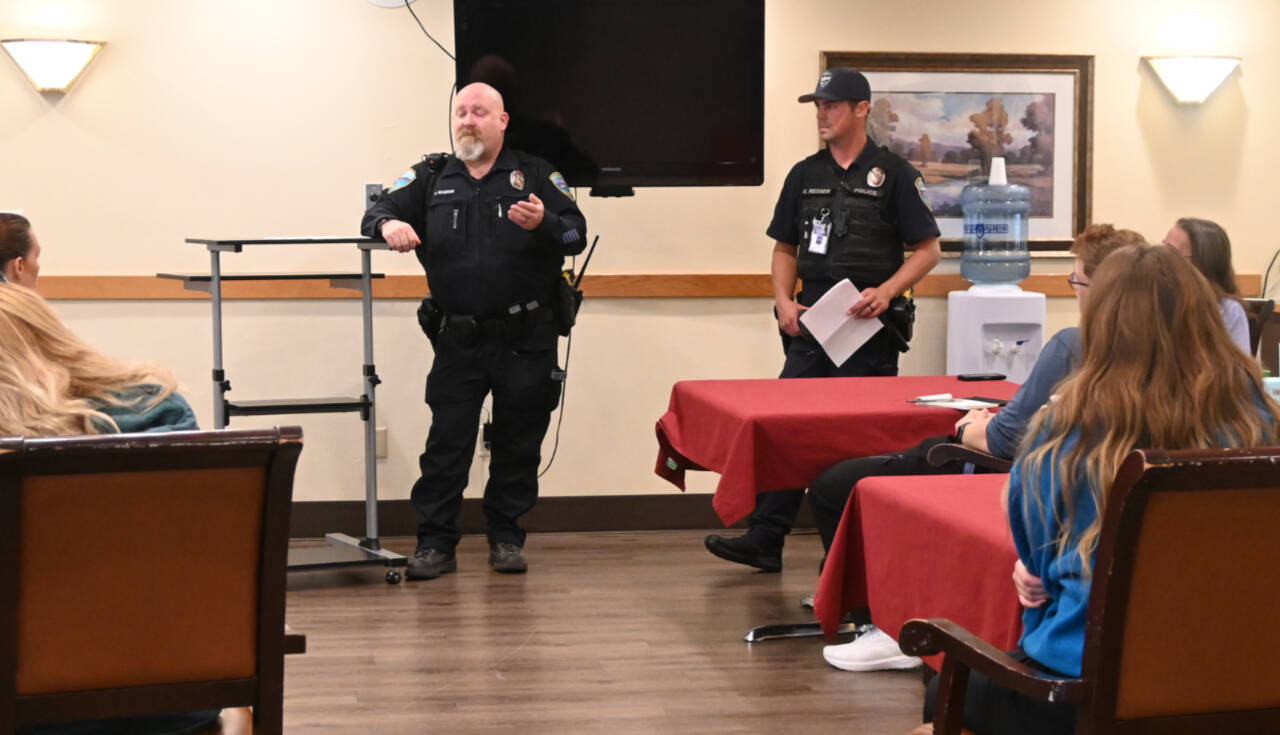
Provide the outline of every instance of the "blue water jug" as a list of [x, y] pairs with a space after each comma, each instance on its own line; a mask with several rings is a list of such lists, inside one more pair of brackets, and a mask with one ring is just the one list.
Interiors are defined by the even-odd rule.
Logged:
[[1027, 226], [1031, 203], [1031, 193], [1029, 187], [1007, 184], [1003, 158], [993, 158], [991, 175], [987, 185], [968, 185], [961, 194], [961, 206], [963, 213], [964, 247], [961, 260], [961, 275], [975, 285], [1016, 284], [1030, 276], [1030, 257], [1027, 245]]

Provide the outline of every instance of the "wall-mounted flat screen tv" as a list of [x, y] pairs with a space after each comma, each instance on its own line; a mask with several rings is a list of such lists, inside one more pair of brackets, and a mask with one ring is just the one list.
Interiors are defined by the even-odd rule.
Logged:
[[491, 84], [501, 91], [511, 117], [506, 144], [552, 161], [572, 186], [592, 186], [606, 194], [639, 186], [758, 185], [763, 181], [764, 0], [454, 0], [456, 71], [459, 88], [477, 80]]

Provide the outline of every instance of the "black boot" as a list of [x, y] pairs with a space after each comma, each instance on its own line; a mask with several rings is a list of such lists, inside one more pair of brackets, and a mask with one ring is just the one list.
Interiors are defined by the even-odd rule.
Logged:
[[736, 538], [728, 538], [717, 535], [708, 535], [705, 540], [706, 547], [713, 555], [729, 561], [754, 567], [767, 572], [780, 572], [782, 568], [781, 553], [781, 545], [767, 546], [760, 544], [746, 535]]
[[456, 572], [457, 568], [457, 562], [454, 553], [446, 552], [433, 548], [419, 547], [407, 563], [407, 578], [411, 580], [426, 580], [433, 579], [445, 573]]

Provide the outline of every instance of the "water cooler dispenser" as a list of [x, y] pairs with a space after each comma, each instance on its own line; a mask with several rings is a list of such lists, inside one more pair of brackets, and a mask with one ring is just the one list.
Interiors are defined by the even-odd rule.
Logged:
[[961, 261], [961, 273], [972, 285], [968, 290], [949, 293], [948, 301], [947, 374], [1002, 373], [1011, 381], [1021, 383], [1026, 379], [1043, 345], [1046, 303], [1044, 294], [1023, 292], [1018, 286], [1030, 273], [1030, 258], [1027, 246], [1027, 220], [1030, 209], [1030, 191], [1026, 186], [1008, 185], [1004, 158], [993, 158], [988, 184], [966, 186], [961, 200], [964, 217], [964, 248]]

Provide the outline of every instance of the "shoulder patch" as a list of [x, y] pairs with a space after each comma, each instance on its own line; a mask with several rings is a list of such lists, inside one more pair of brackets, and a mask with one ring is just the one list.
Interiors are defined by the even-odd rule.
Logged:
[[403, 188], [416, 180], [417, 173], [411, 168], [400, 175], [392, 185], [387, 189], [387, 193], [391, 193]]
[[549, 176], [549, 180], [564, 194], [571, 200], [576, 201], [574, 196], [565, 179], [561, 173], [557, 171], [553, 171]]
[[914, 185], [924, 205], [932, 212], [932, 206], [925, 186], [921, 176], [917, 176], [914, 182]]

